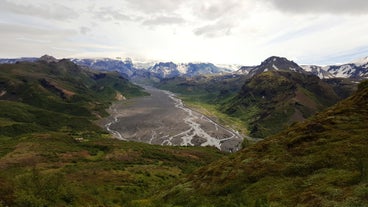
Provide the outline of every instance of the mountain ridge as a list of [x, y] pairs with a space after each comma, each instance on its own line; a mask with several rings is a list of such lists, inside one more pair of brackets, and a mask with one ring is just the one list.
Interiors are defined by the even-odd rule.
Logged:
[[247, 79], [236, 96], [222, 103], [221, 108], [223, 112], [231, 116], [240, 117], [246, 124], [252, 137], [263, 138], [279, 131], [284, 127], [291, 123], [301, 121], [321, 110], [331, 105], [344, 98], [341, 93], [336, 93], [335, 89], [329, 84], [323, 81], [316, 76], [305, 72], [301, 73], [293, 71], [283, 70], [272, 70], [259, 73]]
[[[160, 79], [169, 78], [176, 76], [188, 76], [203, 75], [231, 73], [240, 74], [248, 74], [248, 76], [252, 76], [261, 72], [269, 70], [282, 70], [286, 69], [293, 70], [300, 72], [306, 71], [318, 76], [322, 79], [335, 78], [351, 78], [360, 81], [368, 78], [368, 57], [364, 57], [344, 64], [333, 64], [328, 66], [308, 65], [299, 65], [292, 61], [290, 61], [283, 57], [271, 56], [263, 61], [259, 66], [248, 66], [232, 65], [194, 62], [192, 63], [172, 63], [171, 67], [167, 67], [168, 62], [133, 62], [129, 57], [124, 60], [120, 58], [71, 58], [72, 61], [80, 65], [92, 68], [98, 70], [117, 71], [124, 75], [124, 77], [134, 79], [137, 73], [137, 79], [141, 79], [143, 74], [147, 71], [151, 73], [150, 76]], [[17, 62], [28, 61], [33, 62], [38, 60], [40, 58], [15, 58], [11, 59], [0, 59], [0, 63], [8, 63], [13, 64]]]
[[[115, 98], [117, 93], [123, 94], [128, 97], [140, 95], [145, 95], [141, 88], [130, 83], [117, 73], [95, 71], [83, 68], [66, 59], [58, 60], [46, 55], [45, 60], [42, 59], [35, 62], [19, 62], [15, 64], [0, 64], [0, 104], [2, 109], [1, 116], [7, 124], [0, 127], [0, 132], [7, 134], [13, 132], [17, 134], [27, 132], [27, 130], [38, 131], [56, 130], [59, 127], [73, 128], [84, 127], [93, 131], [103, 130], [95, 127], [91, 120], [107, 115], [106, 109]], [[50, 114], [50, 122], [39, 114]], [[14, 114], [8, 113], [6, 111], [14, 111]]]
[[242, 68], [250, 72], [246, 73], [225, 75], [219, 75], [211, 77], [201, 76], [182, 78], [175, 77], [163, 79], [154, 86], [183, 95], [184, 99], [201, 108], [205, 106], [231, 123], [233, 119], [237, 129], [254, 138], [263, 138], [278, 132], [290, 124], [301, 121], [344, 98], [348, 97], [356, 89], [356, 82], [349, 79], [337, 78], [321, 79], [312, 73], [307, 72], [294, 62], [284, 58], [273, 56], [262, 62], [259, 66]]
[[225, 206], [235, 204], [239, 206], [305, 206], [309, 207], [320, 206], [368, 206], [367, 196], [368, 176], [368, 155], [366, 149], [368, 142], [366, 135], [368, 131], [366, 125], [368, 114], [368, 80], [360, 84], [357, 91], [354, 95], [319, 113], [305, 121], [293, 125], [281, 132], [242, 150], [231, 156], [224, 158], [198, 170], [156, 196], [156, 203], [169, 203], [168, 206]]

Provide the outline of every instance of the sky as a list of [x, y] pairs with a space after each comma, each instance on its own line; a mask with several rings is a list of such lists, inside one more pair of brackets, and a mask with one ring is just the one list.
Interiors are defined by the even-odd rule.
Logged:
[[321, 65], [343, 63], [368, 56], [368, 0], [196, 0], [28, 0], [0, 0], [0, 58], [29, 57], [39, 57], [46, 54], [61, 58], [68, 58], [129, 57], [136, 61], [208, 62], [221, 64], [257, 65], [270, 56], [282, 56], [301, 64], [316, 64]]

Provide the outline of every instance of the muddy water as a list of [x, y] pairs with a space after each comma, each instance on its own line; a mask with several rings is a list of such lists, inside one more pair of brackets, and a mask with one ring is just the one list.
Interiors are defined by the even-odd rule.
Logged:
[[146, 90], [152, 95], [127, 100], [114, 103], [109, 110], [111, 116], [102, 121], [103, 126], [118, 139], [129, 141], [143, 142], [160, 145], [189, 146], [213, 146], [224, 151], [234, 152], [239, 150], [242, 141], [242, 137], [236, 132], [220, 125], [203, 115], [184, 106], [181, 100], [171, 93], [166, 91], [147, 87]]

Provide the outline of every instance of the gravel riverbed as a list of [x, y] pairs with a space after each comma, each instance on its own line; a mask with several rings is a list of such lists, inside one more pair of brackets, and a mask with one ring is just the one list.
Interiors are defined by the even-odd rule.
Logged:
[[204, 115], [185, 106], [180, 99], [176, 97], [173, 93], [149, 87], [146, 87], [146, 91], [151, 94], [150, 96], [135, 98], [127, 100], [115, 102], [109, 109], [110, 116], [102, 120], [100, 124], [104, 127], [118, 139], [122, 140], [131, 141], [143, 142], [151, 144], [181, 146], [214, 146], [223, 151], [234, 152], [240, 149], [241, 143], [243, 138], [236, 132], [232, 129], [228, 129], [218, 124]]

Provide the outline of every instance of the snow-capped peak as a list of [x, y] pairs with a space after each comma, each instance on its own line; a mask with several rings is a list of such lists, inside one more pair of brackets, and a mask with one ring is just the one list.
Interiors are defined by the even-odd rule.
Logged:
[[360, 66], [367, 65], [368, 63], [368, 56], [363, 58], [362, 58], [354, 60], [353, 62], [352, 60], [352, 63], [358, 66]]

